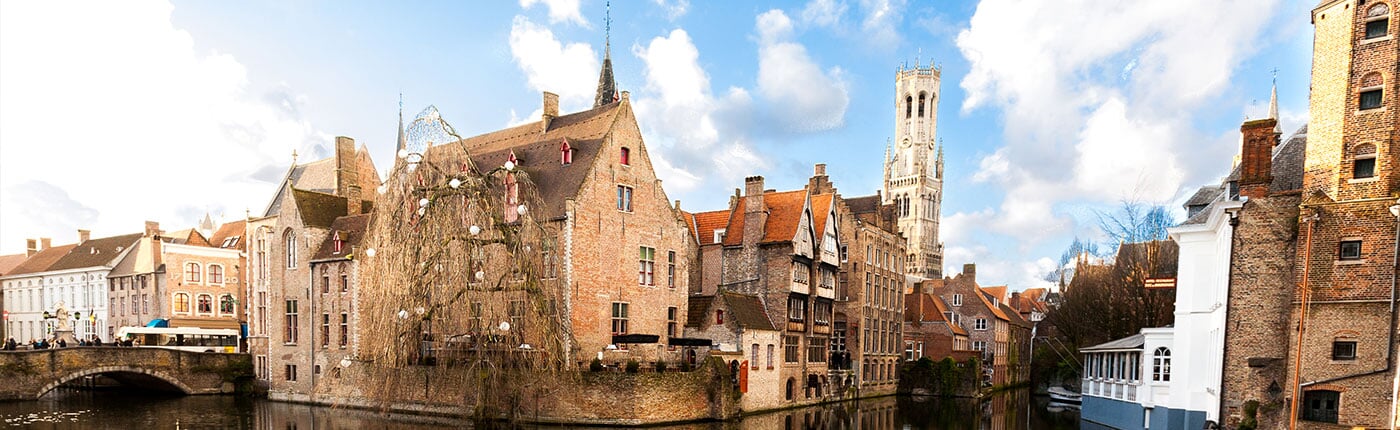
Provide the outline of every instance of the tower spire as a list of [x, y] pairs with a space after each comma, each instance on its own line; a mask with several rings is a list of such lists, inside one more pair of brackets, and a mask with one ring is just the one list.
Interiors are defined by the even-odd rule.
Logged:
[[605, 56], [603, 61], [593, 107], [595, 108], [621, 100], [618, 91], [614, 77], [610, 55], [610, 1], [606, 3], [605, 21]]
[[1269, 111], [1269, 118], [1276, 121], [1274, 132], [1276, 134], [1281, 134], [1282, 132], [1281, 126], [1277, 122], [1278, 118], [1277, 93], [1277, 75], [1278, 69], [1276, 68], [1272, 70], [1273, 76], [1273, 82], [1271, 92]]
[[403, 123], [403, 103], [402, 92], [399, 95], [399, 108], [398, 131], [395, 151], [397, 152], [406, 148], [406, 138]]

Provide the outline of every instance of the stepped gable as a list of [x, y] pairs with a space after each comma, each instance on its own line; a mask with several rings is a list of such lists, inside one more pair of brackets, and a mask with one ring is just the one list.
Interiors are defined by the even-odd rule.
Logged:
[[113, 262], [122, 252], [131, 248], [143, 236], [142, 232], [125, 235], [93, 239], [75, 245], [73, 249], [47, 269], [50, 270], [58, 270], [73, 269], [106, 265]]
[[[310, 261], [334, 260], [338, 259], [345, 260], [350, 259], [350, 255], [355, 253], [372, 219], [372, 214], [366, 213], [355, 215], [337, 217], [329, 227], [330, 231]], [[335, 253], [334, 239], [338, 233], [343, 243], [341, 252]]]

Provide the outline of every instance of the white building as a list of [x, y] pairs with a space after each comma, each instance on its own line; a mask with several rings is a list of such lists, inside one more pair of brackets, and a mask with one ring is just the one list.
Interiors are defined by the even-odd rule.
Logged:
[[71, 323], [74, 337], [88, 339], [95, 335], [110, 340], [99, 328], [105, 326], [108, 318], [107, 275], [119, 259], [129, 251], [141, 235], [135, 234], [95, 239], [89, 239], [87, 230], [79, 230], [80, 244], [50, 247], [46, 238], [41, 247], [31, 246], [35, 253], [27, 260], [0, 280], [4, 290], [7, 333], [20, 342], [52, 336], [56, 320], [43, 318], [45, 313], [54, 314], [61, 301], [74, 319]]

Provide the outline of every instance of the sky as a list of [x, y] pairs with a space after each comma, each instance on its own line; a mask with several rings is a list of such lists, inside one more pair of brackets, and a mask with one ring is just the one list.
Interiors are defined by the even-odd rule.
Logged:
[[1166, 205], [1181, 219], [1180, 204], [1201, 185], [1220, 182], [1238, 151], [1240, 122], [1266, 117], [1270, 88], [1276, 78], [1282, 127], [1287, 135], [1306, 123], [1312, 35], [1309, 1], [1257, 0], [1088, 1], [998, 0], [621, 1], [609, 8], [603, 0], [344, 2], [310, 0], [293, 2], [0, 2], [0, 253], [23, 252], [25, 238], [53, 237], [55, 244], [73, 243], [82, 228], [97, 237], [139, 232], [147, 219], [169, 230], [193, 227], [206, 213], [224, 222], [262, 213], [294, 158], [303, 162], [330, 156], [335, 136], [350, 136], [368, 149], [382, 172], [391, 161], [401, 107], [406, 119], [432, 105], [463, 135], [479, 134], [539, 118], [542, 90], [559, 94], [563, 113], [591, 108], [602, 57], [610, 51], [620, 89], [629, 91], [648, 150], [668, 196], [689, 211], [721, 210], [746, 176], [763, 175], [769, 188], [796, 189], [805, 184], [815, 163], [823, 163], [843, 196], [870, 195], [880, 188], [884, 147], [894, 132], [894, 73], [900, 66], [935, 65], [941, 69], [937, 132], [946, 156], [941, 230], [947, 275], [976, 262], [981, 285], [1008, 285], [1012, 291], [1049, 285], [1043, 279], [1075, 237], [1103, 241], [1095, 216], [1130, 201]]

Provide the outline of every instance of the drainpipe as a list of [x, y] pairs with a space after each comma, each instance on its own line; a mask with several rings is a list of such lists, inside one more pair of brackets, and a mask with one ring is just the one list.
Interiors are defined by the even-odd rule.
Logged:
[[[1397, 299], [1397, 281], [1396, 272], [1400, 272], [1400, 200], [1396, 204], [1389, 207], [1391, 213], [1397, 217], [1394, 251], [1392, 263], [1391, 295], [1389, 301], [1390, 323], [1387, 327], [1388, 339], [1386, 345], [1384, 366], [1379, 369], [1313, 381], [1302, 383], [1302, 387], [1348, 379], [1385, 373], [1389, 372], [1393, 368], [1392, 361], [1394, 357], [1392, 352], [1395, 348], [1395, 342], [1397, 315], [1396, 309]], [[1394, 420], [1392, 420], [1392, 430], [1394, 426]], [[1393, 404], [1395, 395], [1393, 391]]]
[[1305, 242], [1305, 251], [1303, 261], [1303, 274], [1300, 286], [1302, 298], [1300, 305], [1300, 314], [1297, 329], [1297, 345], [1294, 357], [1295, 361], [1292, 385], [1293, 391], [1293, 396], [1291, 400], [1289, 430], [1296, 429], [1297, 421], [1298, 405], [1300, 401], [1301, 387], [1299, 380], [1302, 365], [1301, 354], [1308, 302], [1308, 277], [1309, 273], [1313, 230], [1316, 222], [1320, 217], [1315, 208], [1312, 213], [1304, 217], [1303, 221], [1308, 223], [1308, 227]]

